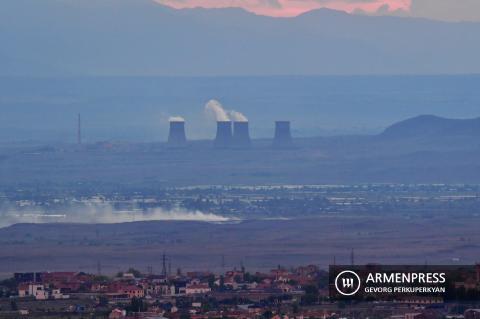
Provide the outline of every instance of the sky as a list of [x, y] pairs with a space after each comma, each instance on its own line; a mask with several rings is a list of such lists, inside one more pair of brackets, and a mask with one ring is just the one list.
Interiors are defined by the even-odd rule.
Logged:
[[392, 15], [420, 17], [446, 21], [480, 21], [480, 0], [155, 0], [158, 2], [176, 8], [182, 8], [203, 7], [210, 8], [233, 7], [240, 7], [257, 14], [272, 16], [283, 17], [295, 16], [319, 8], [327, 8], [345, 11], [359, 14]]

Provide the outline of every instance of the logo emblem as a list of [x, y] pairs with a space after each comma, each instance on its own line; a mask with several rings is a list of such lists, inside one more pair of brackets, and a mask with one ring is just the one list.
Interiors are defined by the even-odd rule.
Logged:
[[354, 271], [346, 270], [341, 272], [336, 276], [335, 281], [335, 287], [338, 293], [345, 296], [351, 296], [356, 294], [359, 290], [361, 285], [361, 281], [359, 276]]
[[342, 278], [343, 286], [343, 288], [349, 288], [353, 287], [354, 281], [354, 279], [352, 278]]

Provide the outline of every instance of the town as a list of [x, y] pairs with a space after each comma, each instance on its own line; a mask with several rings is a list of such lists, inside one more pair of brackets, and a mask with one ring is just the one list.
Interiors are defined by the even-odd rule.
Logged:
[[[328, 272], [314, 265], [310, 265], [287, 269], [281, 266], [264, 273], [247, 271], [242, 265], [219, 274], [206, 271], [193, 271], [183, 272], [180, 268], [173, 271], [164, 261], [160, 274], [154, 274], [150, 267], [146, 274], [132, 268], [112, 276], [79, 272], [37, 272], [15, 273], [11, 278], [0, 281], [0, 318], [107, 318], [111, 319], [132, 318], [158, 319], [249, 318], [281, 319], [294, 318], [381, 318], [404, 319], [455, 318], [478, 318], [480, 314], [480, 301], [468, 302], [445, 303], [437, 298], [412, 298], [407, 300], [383, 302], [336, 302], [329, 299]], [[480, 288], [480, 277], [477, 270], [476, 282], [468, 282], [468, 287], [478, 292]], [[460, 283], [464, 289], [466, 284]]]

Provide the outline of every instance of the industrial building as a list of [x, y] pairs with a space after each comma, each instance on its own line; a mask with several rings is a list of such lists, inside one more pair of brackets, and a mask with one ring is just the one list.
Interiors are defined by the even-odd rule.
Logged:
[[187, 138], [186, 140], [185, 125], [185, 121], [173, 120], [168, 123], [170, 124], [168, 140], [168, 145], [171, 147], [182, 147], [186, 146]]
[[249, 122], [247, 121], [235, 121], [233, 124], [233, 146], [237, 148], [247, 148], [251, 147], [251, 141], [249, 131]]
[[232, 122], [230, 121], [217, 121], [217, 129], [216, 136], [214, 142], [215, 149], [216, 148], [228, 148], [232, 146], [233, 135], [232, 134]]
[[272, 144], [274, 148], [288, 148], [292, 146], [293, 146], [293, 142], [291, 134], [290, 125], [290, 121], [276, 121], [275, 124], [275, 132], [273, 142], [273, 144]]

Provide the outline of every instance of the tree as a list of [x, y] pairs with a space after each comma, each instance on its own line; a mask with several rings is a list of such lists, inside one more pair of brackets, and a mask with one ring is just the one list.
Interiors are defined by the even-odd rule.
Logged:
[[12, 300], [10, 303], [11, 310], [13, 311], [17, 311], [18, 309], [18, 308], [17, 304], [15, 300]]
[[224, 279], [225, 280], [223, 275], [221, 276], [220, 277], [220, 290], [224, 290], [225, 288], [225, 283]]
[[270, 319], [274, 316], [273, 315], [272, 311], [268, 310], [266, 311], [260, 316], [264, 319]]
[[180, 319], [189, 319], [191, 318], [189, 313], [188, 312], [184, 312], [180, 315]]
[[136, 278], [140, 278], [142, 275], [140, 271], [133, 268], [129, 268], [127, 272], [128, 273], [132, 273]]
[[296, 304], [293, 304], [292, 308], [292, 312], [295, 314], [298, 314], [299, 310], [299, 308], [298, 304], [294, 303]]
[[[108, 282], [110, 280], [108, 276], [100, 275], [98, 275], [93, 278], [93, 282], [98, 283], [104, 282]], [[122, 277], [123, 275], [123, 273], [117, 273], [117, 277]], [[120, 276], [118, 275], [121, 274]]]
[[213, 289], [215, 284], [215, 276], [212, 274], [213, 275], [209, 275], [208, 279], [208, 283], [209, 287]]
[[305, 287], [305, 294], [302, 299], [303, 303], [309, 305], [314, 303], [318, 301], [319, 293], [318, 289], [317, 287], [313, 285], [310, 285]]
[[133, 297], [135, 298], [132, 298], [130, 306], [126, 309], [130, 312], [143, 312], [147, 310], [148, 308], [146, 304], [144, 303], [143, 299]]
[[15, 278], [11, 278], [0, 281], [0, 286], [4, 286], [5, 287], [9, 289], [7, 290], [16, 290], [18, 284]]

